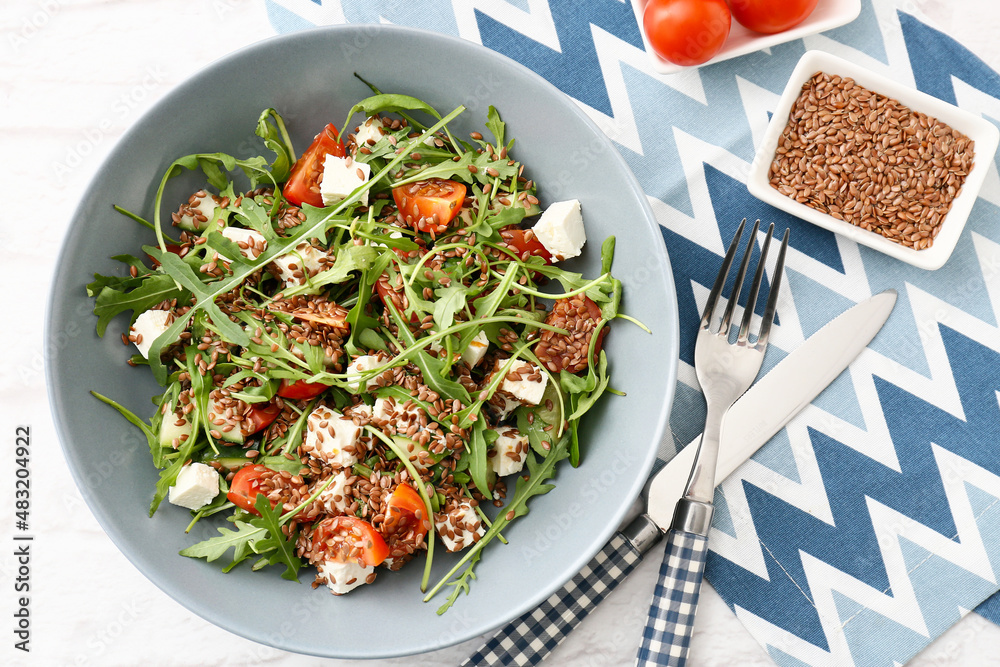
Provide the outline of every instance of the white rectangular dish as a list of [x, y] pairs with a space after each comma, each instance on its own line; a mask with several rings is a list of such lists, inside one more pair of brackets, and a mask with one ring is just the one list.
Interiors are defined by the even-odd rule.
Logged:
[[[730, 33], [722, 49], [715, 57], [696, 67], [700, 67], [723, 61], [844, 25], [852, 21], [859, 16], [861, 8], [861, 0], [820, 0], [812, 14], [797, 26], [783, 32], [772, 34], [767, 34], [751, 31], [733, 20]], [[648, 0], [631, 0], [645, 48], [655, 71], [664, 74], [672, 74], [692, 68], [674, 64], [661, 58], [653, 51], [643, 29], [643, 14]]]
[[[957, 243], [995, 155], [1000, 137], [997, 127], [983, 118], [846, 60], [821, 51], [809, 51], [800, 59], [774, 111], [769, 125], [757, 150], [748, 175], [747, 186], [750, 193], [766, 203], [856, 242], [923, 269], [932, 270], [939, 268], [948, 260]], [[801, 93], [803, 85], [818, 72], [852, 78], [859, 85], [875, 93], [892, 98], [914, 111], [936, 118], [974, 141], [974, 163], [943, 221], [931, 247], [918, 250], [908, 247], [804, 204], [780, 192], [770, 184], [769, 173], [782, 134], [788, 122], [790, 111]]]

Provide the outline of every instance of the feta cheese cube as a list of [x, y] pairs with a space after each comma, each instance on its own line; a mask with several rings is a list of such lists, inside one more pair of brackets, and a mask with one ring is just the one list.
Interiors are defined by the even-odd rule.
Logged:
[[287, 286], [297, 286], [305, 283], [307, 278], [325, 269], [328, 263], [332, 263], [333, 258], [326, 252], [304, 242], [296, 246], [293, 251], [277, 258], [271, 263], [272, 271], [276, 277], [284, 281]]
[[378, 142], [385, 133], [381, 120], [375, 117], [368, 117], [357, 129], [355, 133], [355, 142], [358, 147], [367, 145], [370, 146]]
[[[320, 192], [325, 206], [333, 205], [345, 199], [357, 188], [365, 183], [370, 175], [370, 166], [365, 163], [356, 161], [349, 157], [343, 157], [327, 154], [324, 163], [324, 169], [320, 185]], [[365, 192], [360, 199], [361, 204], [367, 205], [369, 193]]]
[[489, 346], [489, 342], [485, 332], [480, 331], [470, 342], [467, 348], [462, 352], [461, 357], [466, 364], [471, 367], [475, 367], [482, 359], [485, 355]]
[[346, 409], [345, 414], [348, 414], [353, 417], [358, 416], [364, 422], [365, 419], [370, 420], [373, 415], [373, 407], [363, 403], [359, 403]]
[[[343, 514], [347, 512], [347, 508], [352, 504], [353, 500], [347, 493], [347, 481], [350, 476], [350, 471], [346, 470], [341, 470], [335, 474], [331, 483], [317, 498], [317, 502], [329, 513], [336, 514]], [[327, 480], [323, 480], [317, 483], [321, 486]]]
[[523, 405], [536, 405], [541, 402], [549, 376], [536, 366], [529, 362], [521, 360], [514, 363], [501, 384], [499, 389], [513, 399]]
[[303, 446], [304, 450], [315, 458], [322, 459], [330, 464], [344, 468], [351, 466], [359, 460], [358, 453], [363, 447], [360, 441], [361, 428], [349, 417], [324, 405], [318, 405], [307, 418], [305, 439]]
[[170, 503], [193, 510], [197, 510], [211, 502], [220, 491], [220, 475], [213, 467], [200, 463], [191, 463], [180, 470], [173, 486], [169, 487], [168, 494], [168, 499]]
[[221, 235], [237, 244], [241, 246], [240, 251], [243, 256], [252, 259], [256, 259], [266, 248], [267, 242], [264, 236], [254, 230], [237, 227], [226, 227], [221, 230]]
[[543, 213], [533, 228], [535, 235], [556, 261], [579, 256], [586, 241], [586, 236], [579, 201], [575, 199], [566, 201], [553, 203]]
[[501, 477], [520, 472], [523, 468], [530, 444], [527, 436], [520, 433], [517, 429], [510, 427], [497, 428], [498, 437], [494, 444], [496, 452], [490, 459], [491, 468]]
[[452, 502], [445, 512], [435, 513], [435, 528], [447, 551], [455, 552], [473, 544], [485, 533], [482, 522], [467, 499], [457, 503]]
[[369, 583], [369, 576], [374, 581], [375, 568], [370, 566], [362, 565], [356, 560], [341, 561], [332, 559], [324, 561], [318, 565], [319, 579], [325, 583], [335, 595], [343, 595], [366, 583]]
[[155, 339], [165, 332], [174, 321], [173, 313], [165, 310], [147, 310], [138, 316], [130, 329], [130, 333], [134, 338], [134, 343], [138, 351], [143, 357], [148, 359], [149, 350]]
[[[349, 377], [354, 376], [356, 377], [367, 371], [373, 370], [383, 365], [382, 361], [378, 356], [372, 355], [362, 355], [353, 360], [348, 366], [345, 373]], [[361, 380], [348, 380], [348, 390], [355, 394], [360, 393]], [[375, 375], [365, 382], [365, 390], [371, 391], [378, 387], [377, 379], [379, 375]]]

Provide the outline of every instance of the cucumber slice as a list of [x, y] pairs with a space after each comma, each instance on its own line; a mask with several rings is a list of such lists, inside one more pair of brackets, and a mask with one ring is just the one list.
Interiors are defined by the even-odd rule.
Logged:
[[159, 440], [160, 446], [166, 449], [176, 449], [181, 443], [192, 435], [194, 427], [193, 423], [188, 417], [176, 412], [164, 416], [161, 422], [159, 433]]
[[[449, 454], [447, 450], [439, 454], [435, 454], [431, 452], [423, 445], [409, 437], [397, 434], [392, 438], [402, 451], [408, 452], [410, 461], [418, 471], [422, 471], [439, 462]], [[425, 452], [427, 456], [422, 456], [420, 452]]]
[[[242, 445], [245, 440], [240, 424], [224, 416], [225, 410], [214, 398], [209, 397], [207, 408], [207, 416], [210, 428], [218, 432], [222, 440], [232, 443]], [[226, 430], [226, 426], [231, 424], [233, 428]], [[223, 423], [219, 424], [217, 422], [221, 419]]]

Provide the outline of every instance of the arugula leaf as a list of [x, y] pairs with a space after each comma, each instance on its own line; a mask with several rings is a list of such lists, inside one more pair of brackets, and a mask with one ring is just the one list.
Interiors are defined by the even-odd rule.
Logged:
[[274, 108], [267, 108], [261, 114], [257, 122], [256, 134], [263, 139], [265, 144], [276, 156], [271, 165], [271, 172], [275, 181], [281, 183], [288, 179], [291, 168], [295, 161], [295, 156], [291, 141], [281, 116]]
[[162, 460], [161, 447], [156, 433], [159, 428], [159, 423], [162, 418], [160, 410], [156, 410], [149, 426], [129, 410], [117, 402], [94, 391], [89, 392], [99, 400], [115, 409], [129, 422], [140, 429], [146, 439], [155, 464], [158, 469], [163, 464], [157, 462]]
[[[130, 325], [138, 315], [165, 300], [177, 299], [181, 301], [187, 299], [187, 293], [183, 288], [179, 288], [170, 276], [163, 274], [152, 274], [140, 280], [134, 279], [122, 283], [123, 289], [117, 289], [104, 277], [95, 274], [95, 281], [88, 286], [88, 292], [99, 290], [94, 307], [94, 314], [98, 316], [97, 332], [102, 338], [108, 325], [113, 318], [126, 311], [133, 311]], [[139, 283], [134, 287], [129, 287], [134, 281]]]
[[286, 538], [281, 529], [282, 506], [272, 508], [269, 500], [262, 492], [257, 496], [254, 506], [261, 516], [250, 520], [251, 525], [265, 530], [267, 535], [251, 542], [249, 546], [256, 554], [263, 555], [269, 554], [266, 560], [267, 564], [273, 565], [279, 563], [285, 565], [286, 569], [281, 578], [298, 581], [297, 573], [301, 567], [301, 561], [296, 554], [295, 543], [298, 533], [292, 533]]
[[367, 117], [379, 113], [391, 113], [409, 110], [422, 111], [440, 120], [441, 116], [435, 109], [422, 100], [408, 95], [396, 94], [376, 94], [357, 103], [351, 108], [345, 121], [341, 127], [346, 129], [349, 125], [351, 118], [358, 112], [364, 113]]
[[448, 586], [452, 587], [452, 590], [448, 597], [446, 602], [436, 611], [437, 615], [441, 615], [454, 605], [458, 598], [463, 593], [467, 595], [470, 593], [470, 582], [477, 579], [474, 568], [481, 558], [482, 551], [479, 551], [469, 562], [465, 570], [459, 578], [453, 581], [448, 582]]
[[338, 252], [334, 263], [331, 267], [311, 277], [301, 285], [283, 290], [285, 297], [289, 297], [299, 294], [314, 292], [320, 287], [344, 282], [352, 272], [366, 269], [372, 266], [379, 256], [378, 251], [369, 246], [359, 246], [349, 245]]
[[249, 552], [252, 541], [262, 538], [267, 531], [266, 528], [259, 527], [238, 519], [234, 520], [235, 531], [221, 526], [217, 529], [220, 535], [197, 543], [180, 551], [180, 555], [193, 558], [204, 558], [210, 562], [214, 561], [223, 556], [230, 548], [234, 549], [233, 564], [243, 560]]
[[490, 105], [488, 109], [486, 127], [491, 131], [495, 138], [498, 151], [504, 146], [505, 124], [501, 119], [498, 112], [494, 106]]
[[443, 329], [450, 327], [454, 320], [454, 315], [465, 307], [468, 288], [460, 283], [446, 287], [442, 287], [435, 290], [436, 300], [434, 304], [433, 313], [435, 325]]

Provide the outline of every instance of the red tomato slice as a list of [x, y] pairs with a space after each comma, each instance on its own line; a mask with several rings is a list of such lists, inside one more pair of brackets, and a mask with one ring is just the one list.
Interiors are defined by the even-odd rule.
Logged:
[[397, 207], [409, 224], [419, 231], [435, 233], [443, 232], [461, 209], [466, 195], [466, 186], [459, 182], [436, 178], [396, 187], [391, 191]]
[[385, 541], [371, 524], [357, 517], [347, 515], [324, 519], [315, 525], [312, 532], [313, 549], [326, 551], [329, 558], [344, 561], [361, 559], [365, 565], [373, 567], [382, 563], [389, 554], [389, 548]]
[[281, 383], [277, 392], [278, 396], [295, 400], [308, 399], [319, 395], [332, 385], [316, 382], [308, 382], [303, 379], [290, 382], [288, 379], [282, 379]]
[[740, 24], [753, 31], [769, 34], [782, 32], [791, 28], [805, 20], [816, 8], [818, 0], [729, 0], [733, 18]]
[[[600, 307], [592, 300], [584, 295], [578, 295], [569, 298], [557, 300], [545, 320], [546, 324], [566, 329], [571, 332], [569, 336], [547, 330], [543, 331], [534, 351], [539, 361], [552, 372], [564, 370], [574, 374], [587, 369], [589, 361], [587, 354], [592, 336], [589, 332], [580, 342], [575, 339], [572, 332], [579, 331], [580, 326], [590, 320], [595, 327], [602, 317]], [[604, 337], [608, 330], [606, 325], [601, 331], [594, 347], [594, 358], [598, 356], [601, 350]]]
[[[390, 302], [396, 310], [402, 315], [405, 313], [405, 306], [403, 300], [403, 293], [395, 291], [390, 285], [390, 279], [387, 273], [383, 273], [375, 283], [374, 288], [379, 297], [387, 307]], [[420, 319], [415, 311], [410, 318], [410, 323], [417, 323]]]
[[397, 522], [405, 522], [403, 533], [408, 526], [415, 534], [423, 536], [427, 534], [430, 526], [425, 505], [418, 492], [411, 486], [405, 483], [399, 483], [387, 501], [387, 511], [386, 522], [393, 516]]
[[[239, 507], [258, 516], [261, 515], [254, 506], [257, 496], [260, 492], [260, 478], [269, 469], [262, 465], [249, 465], [240, 469], [235, 475], [230, 483], [227, 499]], [[273, 508], [275, 503], [271, 502]]]
[[307, 150], [293, 165], [289, 178], [283, 189], [284, 198], [298, 207], [304, 203], [319, 207], [324, 206], [320, 192], [320, 184], [326, 155], [330, 154], [339, 157], [345, 157], [345, 148], [334, 125], [329, 123], [315, 138]]
[[526, 254], [540, 257], [544, 260], [546, 264], [550, 264], [552, 259], [551, 255], [544, 246], [532, 232], [515, 227], [512, 227], [501, 230], [500, 234], [505, 243], [517, 252], [519, 257], [523, 262], [526, 258]]
[[275, 400], [268, 403], [263, 403], [253, 404], [250, 410], [244, 418], [242, 427], [244, 436], [248, 436], [256, 433], [262, 430], [271, 424], [281, 412], [281, 408]]

